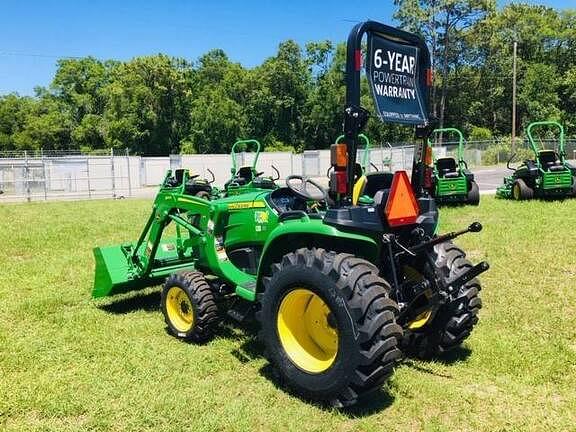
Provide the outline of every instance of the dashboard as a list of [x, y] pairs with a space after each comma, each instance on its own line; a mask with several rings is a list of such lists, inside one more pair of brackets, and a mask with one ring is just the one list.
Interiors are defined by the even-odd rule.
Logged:
[[283, 187], [275, 190], [269, 195], [269, 200], [273, 208], [280, 214], [288, 211], [295, 210], [307, 211], [306, 201], [298, 196], [287, 187]]

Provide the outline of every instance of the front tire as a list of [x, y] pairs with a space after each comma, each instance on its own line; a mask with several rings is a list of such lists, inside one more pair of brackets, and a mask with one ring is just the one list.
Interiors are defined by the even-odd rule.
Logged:
[[[470, 335], [473, 328], [478, 323], [478, 313], [482, 306], [479, 294], [481, 287], [477, 278], [472, 280], [450, 295], [448, 302], [441, 306], [431, 320], [415, 329], [407, 331], [404, 349], [408, 354], [427, 359], [436, 356], [460, 346], [465, 339]], [[473, 266], [465, 257], [465, 252], [450, 242], [444, 242], [434, 247], [433, 254], [433, 259], [438, 273], [445, 279], [451, 279], [460, 275]]]
[[338, 407], [353, 405], [361, 396], [380, 387], [390, 375], [401, 354], [397, 346], [402, 334], [402, 328], [395, 322], [399, 306], [387, 296], [390, 288], [387, 282], [379, 277], [377, 268], [368, 262], [348, 254], [303, 248], [284, 256], [282, 261], [272, 266], [272, 276], [264, 280], [265, 290], [261, 296], [261, 310], [258, 315], [262, 326], [261, 337], [266, 347], [267, 357], [276, 368], [288, 386], [307, 398], [330, 403]]
[[187, 271], [173, 274], [169, 276], [164, 285], [161, 296], [161, 307], [169, 332], [176, 337], [188, 341], [203, 342], [211, 338], [218, 321], [218, 315], [213, 293], [201, 272], [195, 271]]

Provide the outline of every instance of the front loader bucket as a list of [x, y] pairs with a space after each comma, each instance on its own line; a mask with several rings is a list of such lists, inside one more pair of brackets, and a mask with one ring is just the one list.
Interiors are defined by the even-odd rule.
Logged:
[[187, 257], [179, 257], [176, 248], [176, 238], [170, 238], [165, 241], [160, 242], [154, 266], [146, 275], [132, 260], [132, 254], [137, 243], [129, 243], [118, 245], [94, 248], [95, 266], [95, 276], [92, 297], [97, 298], [133, 291], [160, 284], [164, 281], [167, 276], [174, 272], [194, 268], [193, 258]]
[[159, 277], [151, 277], [141, 278], [136, 276], [134, 265], [130, 262], [130, 258], [126, 251], [131, 249], [130, 245], [114, 245], [116, 246], [98, 247], [94, 248], [95, 266], [95, 276], [92, 297], [97, 298], [108, 296], [140, 289], [153, 285], [162, 279]]

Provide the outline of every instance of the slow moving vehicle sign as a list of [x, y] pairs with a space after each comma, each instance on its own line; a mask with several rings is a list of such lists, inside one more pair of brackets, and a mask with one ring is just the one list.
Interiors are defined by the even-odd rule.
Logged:
[[427, 111], [425, 106], [425, 100], [421, 86], [421, 78], [418, 74], [419, 69], [419, 47], [399, 43], [372, 33], [368, 33], [368, 58], [366, 66], [366, 72], [379, 117], [382, 121], [406, 124], [422, 125], [427, 122]]

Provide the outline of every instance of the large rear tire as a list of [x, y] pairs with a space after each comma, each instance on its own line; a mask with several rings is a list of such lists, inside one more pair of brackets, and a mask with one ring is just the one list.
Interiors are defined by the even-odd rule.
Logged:
[[[404, 348], [407, 354], [422, 358], [431, 358], [460, 346], [465, 339], [470, 335], [473, 328], [478, 323], [478, 313], [482, 305], [479, 293], [481, 287], [477, 278], [472, 280], [450, 295], [447, 303], [439, 308], [435, 315], [428, 315], [432, 318], [424, 324], [412, 330], [408, 329], [404, 341]], [[473, 266], [465, 257], [465, 253], [451, 242], [444, 242], [434, 247], [432, 257], [438, 273], [445, 279], [450, 279], [458, 276]]]
[[184, 340], [196, 342], [203, 342], [211, 338], [218, 321], [218, 314], [213, 292], [201, 272], [195, 271], [175, 273], [169, 276], [164, 285], [161, 296], [161, 307], [169, 332], [176, 337]]
[[533, 189], [526, 185], [525, 181], [521, 179], [517, 179], [514, 183], [512, 187], [512, 195], [514, 199], [519, 201], [522, 200], [529, 200], [533, 198], [534, 194]]
[[479, 205], [480, 197], [479, 187], [475, 181], [471, 181], [470, 184], [470, 189], [468, 192], [467, 199], [467, 203], [471, 205]]
[[264, 279], [265, 290], [261, 295], [261, 310], [258, 314], [262, 327], [260, 336], [266, 347], [266, 354], [271, 363], [276, 367], [285, 383], [298, 393], [310, 399], [326, 402], [338, 407], [353, 405], [358, 398], [380, 387], [391, 374], [401, 354], [397, 346], [402, 336], [402, 328], [395, 322], [399, 306], [388, 296], [390, 285], [378, 275], [378, 269], [369, 262], [349, 254], [331, 252], [316, 248], [310, 249], [303, 248], [284, 256], [281, 262], [272, 265], [272, 276]]

